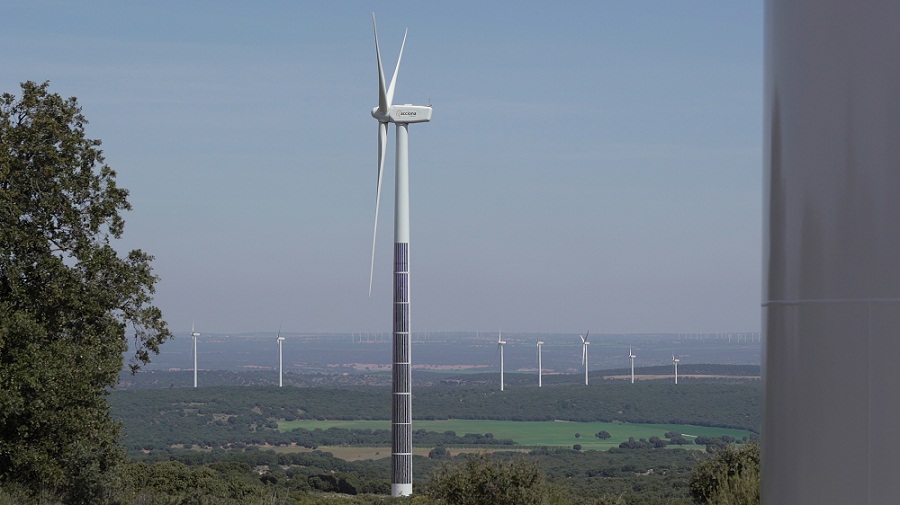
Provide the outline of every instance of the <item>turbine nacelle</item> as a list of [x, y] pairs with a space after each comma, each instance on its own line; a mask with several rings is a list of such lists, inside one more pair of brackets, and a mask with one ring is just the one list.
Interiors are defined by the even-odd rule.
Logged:
[[394, 105], [388, 107], [387, 113], [383, 113], [379, 107], [374, 107], [371, 113], [372, 117], [383, 123], [416, 123], [429, 122], [432, 117], [432, 107], [407, 104], [402, 105]]

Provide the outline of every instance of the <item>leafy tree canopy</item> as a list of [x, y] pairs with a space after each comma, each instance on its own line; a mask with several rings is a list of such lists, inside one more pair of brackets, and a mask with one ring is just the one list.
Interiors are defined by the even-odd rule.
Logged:
[[122, 458], [117, 445], [118, 427], [110, 418], [104, 396], [106, 388], [115, 385], [130, 336], [133, 340], [130, 367], [135, 372], [170, 335], [159, 309], [151, 305], [156, 279], [151, 270], [151, 256], [136, 249], [121, 258], [112, 247], [125, 228], [121, 213], [130, 209], [126, 190], [116, 186], [114, 171], [104, 163], [99, 141], [86, 137], [84, 128], [87, 123], [75, 98], [66, 99], [48, 91], [49, 84], [22, 83], [20, 99], [6, 92], [0, 98], [0, 481], [59, 495], [66, 503], [103, 503], [117, 484], [115, 471]]
[[716, 505], [720, 504], [737, 505], [758, 505], [760, 501], [760, 447], [758, 442], [740, 446], [728, 445], [713, 458], [703, 461], [694, 469], [690, 482], [690, 490], [695, 503], [703, 505]]
[[447, 464], [436, 471], [428, 485], [427, 494], [442, 504], [465, 505], [471, 504], [520, 505], [539, 505], [547, 503], [551, 490], [543, 474], [537, 466], [522, 459], [517, 459], [507, 463], [491, 459], [482, 454], [462, 462]]

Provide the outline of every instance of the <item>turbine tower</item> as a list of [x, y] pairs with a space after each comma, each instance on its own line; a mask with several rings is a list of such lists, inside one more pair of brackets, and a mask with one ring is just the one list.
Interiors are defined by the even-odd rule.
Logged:
[[379, 85], [379, 103], [370, 113], [378, 121], [377, 144], [377, 180], [369, 291], [371, 297], [378, 218], [389, 122], [396, 125], [394, 233], [393, 323], [392, 396], [392, 497], [412, 495], [412, 442], [410, 332], [409, 261], [409, 190], [408, 157], [408, 124], [430, 121], [432, 114], [431, 106], [403, 105], [393, 105], [393, 95], [406, 37], [405, 33], [401, 46], [400, 53], [390, 84], [386, 87], [376, 28], [374, 12], [373, 18]]
[[506, 341], [502, 340], [502, 334], [498, 332], [498, 347], [500, 358], [500, 387], [501, 391], [504, 391], [504, 346], [506, 343]]
[[279, 387], [283, 387], [283, 343], [285, 338], [280, 335], [280, 328], [278, 334], [276, 341], [278, 346], [279, 366]]
[[631, 381], [632, 385], [635, 381], [634, 368], [634, 359], [637, 357], [632, 353], [632, 349], [630, 346], [629, 351], [629, 356], [631, 364]]
[[588, 355], [587, 351], [589, 343], [588, 339], [589, 331], [583, 335], [579, 335], [582, 341], [582, 363], [585, 369], [585, 385], [589, 385], [588, 372]]
[[537, 340], [536, 345], [537, 349], [538, 369], [539, 387], [542, 387], [542, 346], [544, 342], [540, 340]]
[[197, 379], [197, 339], [200, 335], [200, 333], [195, 331], [193, 322], [192, 325], [191, 336], [193, 340], [193, 387], [196, 388], [198, 384]]
[[674, 366], [675, 382], [675, 384], [678, 384], [678, 364], [680, 360], [676, 358], [673, 353], [672, 357], [672, 361]]

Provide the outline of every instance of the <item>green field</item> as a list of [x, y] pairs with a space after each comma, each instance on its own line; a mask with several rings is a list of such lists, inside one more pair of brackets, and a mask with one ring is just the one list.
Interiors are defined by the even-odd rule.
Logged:
[[[439, 432], [452, 431], [461, 436], [468, 433], [492, 433], [497, 439], [511, 439], [521, 446], [570, 446], [581, 443], [583, 449], [594, 449], [603, 450], [617, 446], [631, 437], [638, 439], [648, 439], [653, 436], [664, 438], [665, 432], [676, 431], [688, 437], [717, 437], [725, 435], [738, 439], [751, 436], [752, 432], [736, 429], [714, 428], [685, 425], [614, 423], [594, 422], [543, 422], [476, 420], [414, 420], [412, 429]], [[384, 430], [390, 429], [390, 422], [386, 420], [319, 421], [315, 420], [279, 421], [279, 429], [284, 432], [299, 428], [310, 430], [332, 428]], [[607, 440], [601, 440], [595, 437], [595, 433], [606, 430], [612, 436]], [[493, 448], [498, 446], [485, 446], [485, 448]], [[576, 433], [580, 434], [581, 438], [576, 438]], [[685, 446], [699, 448], [703, 446]]]

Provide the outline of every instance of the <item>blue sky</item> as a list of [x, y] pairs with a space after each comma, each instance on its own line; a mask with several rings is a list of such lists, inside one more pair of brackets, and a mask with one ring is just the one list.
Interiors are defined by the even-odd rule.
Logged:
[[390, 134], [373, 295], [367, 297], [375, 183], [377, 83], [371, 13], [376, 12], [385, 67], [393, 69], [405, 27], [409, 32], [394, 103], [434, 104], [433, 122], [410, 126], [411, 218], [411, 287], [413, 331], [469, 330], [474, 331], [620, 333], [758, 331], [760, 325], [762, 204], [762, 1], [644, 1], [606, 2], [245, 2], [27, 1], [5, 3], [0, 91], [17, 93], [22, 80], [51, 81], [51, 91], [78, 98], [89, 121], [88, 135], [102, 140], [106, 158], [132, 196], [121, 249], [141, 248], [155, 255], [154, 269], [161, 278], [155, 299], [176, 334], [186, 334], [193, 320], [201, 331], [369, 332], [390, 330], [393, 128]]

